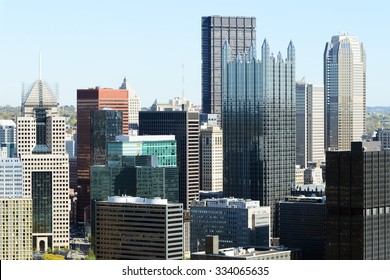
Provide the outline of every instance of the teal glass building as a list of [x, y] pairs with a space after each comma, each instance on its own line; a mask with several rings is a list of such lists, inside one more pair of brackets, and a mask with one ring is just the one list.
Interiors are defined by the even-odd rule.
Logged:
[[283, 59], [281, 53], [274, 57], [265, 39], [261, 48], [261, 59], [256, 59], [256, 48], [253, 42], [247, 53], [239, 54], [232, 58], [229, 43], [225, 41], [222, 53], [222, 116], [224, 147], [224, 196], [259, 200], [261, 205], [271, 207], [271, 233], [273, 237], [278, 237], [277, 203], [290, 194], [295, 181], [295, 48], [291, 41], [287, 50], [287, 58]]

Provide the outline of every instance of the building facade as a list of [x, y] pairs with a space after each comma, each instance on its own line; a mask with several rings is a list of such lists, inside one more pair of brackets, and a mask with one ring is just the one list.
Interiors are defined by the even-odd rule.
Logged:
[[126, 77], [125, 77], [119, 89], [124, 89], [128, 90], [129, 98], [129, 107], [128, 111], [129, 117], [129, 133], [130, 131], [131, 130], [138, 130], [139, 118], [139, 111], [141, 111], [141, 105], [140, 98], [136, 93], [136, 92], [129, 84]]
[[315, 162], [319, 161], [322, 162], [325, 160], [324, 139], [324, 91], [323, 86], [310, 84], [303, 81], [296, 83], [296, 164], [301, 166], [302, 168], [306, 168], [308, 162]]
[[199, 140], [200, 136], [199, 117], [199, 112], [177, 111], [141, 111], [139, 115], [139, 120], [140, 124], [139, 135], [174, 135], [177, 143], [177, 166], [179, 170], [179, 202], [183, 204], [184, 209], [188, 209], [192, 200], [199, 199], [200, 158], [199, 149]]
[[363, 44], [358, 41], [357, 37], [346, 35], [335, 35], [326, 45], [324, 53], [324, 78], [325, 100], [325, 146], [326, 150], [350, 150], [352, 141], [361, 141], [362, 136], [366, 134], [365, 128], [366, 108], [366, 59]]
[[205, 237], [208, 235], [219, 235], [219, 247], [223, 248], [249, 246], [270, 246], [270, 207], [260, 207], [259, 201], [254, 201], [242, 199], [230, 198], [224, 198], [220, 199], [207, 199], [200, 201], [193, 201], [191, 205], [190, 214], [190, 227], [191, 252], [205, 251]]
[[376, 139], [376, 140], [381, 142], [381, 145], [382, 149], [390, 149], [390, 128], [380, 128], [377, 130]]
[[326, 259], [358, 259], [363, 260], [390, 259], [390, 151], [381, 151], [379, 142], [352, 142], [350, 151], [327, 151], [326, 156], [327, 167], [326, 192], [327, 221], [326, 226]]
[[96, 222], [96, 250], [95, 248], [96, 259], [107, 260], [183, 260], [183, 209], [181, 204], [168, 203], [166, 199], [154, 198], [156, 199], [149, 199], [134, 197], [123, 196], [121, 197], [109, 197], [107, 201], [98, 201], [95, 206], [96, 210], [95, 218]]
[[16, 125], [14, 121], [10, 120], [0, 120], [0, 144], [15, 143], [16, 141]]
[[287, 58], [283, 59], [280, 53], [275, 57], [271, 55], [268, 43], [265, 39], [261, 50], [261, 60], [256, 59], [256, 46], [252, 45], [247, 54], [239, 55], [234, 59], [231, 58], [229, 43], [225, 42], [223, 53], [222, 81], [223, 97], [223, 117], [224, 175], [224, 195], [259, 200], [261, 205], [271, 206], [271, 221], [272, 235], [277, 238], [277, 209], [276, 204], [290, 194], [295, 182], [295, 49], [291, 41], [287, 50]]
[[17, 118], [17, 154], [23, 163], [24, 195], [32, 198], [33, 249], [40, 251], [46, 251], [50, 248], [54, 249], [69, 248], [69, 158], [66, 152], [65, 138], [66, 130], [65, 117], [59, 117], [57, 97], [46, 82], [38, 79], [22, 97], [22, 116]]
[[77, 194], [77, 222], [84, 223], [84, 211], [90, 206], [90, 169], [92, 161], [91, 154], [92, 154], [91, 145], [92, 147], [91, 138], [92, 129], [91, 124], [91, 112], [100, 110], [104, 108], [121, 111], [123, 120], [122, 129], [122, 133], [127, 135], [129, 130], [128, 113], [129, 104], [128, 90], [124, 89], [111, 89], [96, 87], [97, 88], [83, 89], [78, 89], [77, 92], [77, 154], [77, 177], [78, 181]]
[[301, 255], [303, 260], [321, 260], [325, 259], [326, 209], [325, 198], [319, 197], [300, 197], [288, 197], [279, 203], [279, 231], [280, 235], [279, 244], [288, 248], [295, 248], [301, 250]]
[[202, 113], [217, 114], [219, 123], [221, 122], [222, 104], [222, 48], [225, 40], [228, 40], [231, 47], [231, 53], [234, 57], [238, 53], [243, 53], [249, 48], [252, 43], [256, 44], [256, 18], [252, 17], [236, 17], [214, 16], [206, 16], [201, 18], [202, 38]]
[[217, 126], [208, 126], [204, 127], [201, 127], [200, 135], [201, 157], [201, 179], [200, 188], [202, 191], [223, 192], [223, 134], [221, 129]]

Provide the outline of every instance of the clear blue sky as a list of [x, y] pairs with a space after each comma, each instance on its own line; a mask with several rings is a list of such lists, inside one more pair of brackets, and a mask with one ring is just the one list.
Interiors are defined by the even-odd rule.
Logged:
[[28, 85], [39, 77], [39, 52], [42, 52], [42, 78], [52, 84], [59, 83], [61, 105], [76, 104], [76, 89], [96, 86], [118, 88], [125, 76], [141, 98], [142, 106], [148, 106], [156, 99], [167, 100], [182, 94], [182, 63], [184, 67], [185, 96], [193, 100], [195, 104], [201, 104], [201, 17], [211, 15], [236, 16], [255, 16], [257, 20], [257, 45], [259, 46], [266, 37], [273, 52], [281, 51], [285, 58], [289, 41], [293, 40], [297, 52], [296, 80], [306, 77], [307, 83], [322, 84], [322, 57], [325, 44], [334, 35], [345, 33], [356, 36], [364, 44], [367, 57], [367, 106], [390, 105], [390, 54], [390, 18], [389, 14], [390, 4], [383, 0], [359, 1], [342, 1], [338, 0], [318, 1], [301, 0], [291, 1], [211, 1], [176, 1], [172, 0], [156, 1], [109, 0], [105, 1], [77, 0], [58, 1], [38, 0], [0, 0], [0, 105], [20, 105], [21, 86], [24, 81]]

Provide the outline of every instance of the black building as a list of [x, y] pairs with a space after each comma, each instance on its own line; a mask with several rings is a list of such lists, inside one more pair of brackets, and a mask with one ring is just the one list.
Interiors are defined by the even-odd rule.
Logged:
[[221, 75], [222, 57], [222, 45], [227, 39], [232, 49], [232, 57], [239, 53], [244, 53], [250, 46], [252, 42], [256, 43], [256, 17], [235, 17], [213, 16], [202, 17], [201, 23], [202, 33], [202, 109], [203, 113], [212, 114], [217, 114], [220, 121], [222, 109], [222, 79]]
[[199, 198], [199, 118], [199, 112], [177, 111], [139, 111], [139, 135], [175, 135], [175, 139], [177, 143], [177, 164], [179, 172], [179, 202], [183, 204], [183, 209], [188, 209], [191, 201]]
[[327, 209], [326, 259], [358, 259], [362, 260], [379, 259], [390, 259], [390, 151], [381, 151], [379, 142], [352, 142], [351, 151], [327, 151], [326, 156], [327, 170], [326, 203]]
[[110, 141], [115, 141], [116, 136], [122, 135], [122, 131], [123, 121], [122, 112], [117, 110], [104, 109], [97, 111], [91, 111], [91, 165], [105, 165], [107, 158], [107, 143]]
[[296, 197], [288, 197], [279, 203], [279, 244], [289, 248], [296, 248], [301, 250], [302, 258], [304, 260], [323, 260], [325, 257], [325, 234], [326, 210], [325, 199], [321, 197], [309, 197], [300, 196]]

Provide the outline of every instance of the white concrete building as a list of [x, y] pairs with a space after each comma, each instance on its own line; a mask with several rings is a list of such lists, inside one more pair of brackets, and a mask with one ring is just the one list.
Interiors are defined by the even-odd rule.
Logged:
[[200, 190], [205, 191], [219, 192], [223, 191], [223, 136], [222, 129], [216, 126], [207, 126], [205, 127], [201, 127], [200, 139], [201, 147], [201, 182]]
[[69, 160], [65, 145], [65, 136], [66, 132], [65, 117], [58, 117], [58, 104], [56, 96], [45, 81], [37, 80], [28, 91], [23, 94], [22, 101], [22, 116], [17, 118], [17, 156], [22, 160], [24, 167], [23, 175], [24, 179], [24, 194], [32, 198], [33, 208], [33, 246], [35, 250], [46, 251], [49, 247], [53, 249], [69, 248]]

